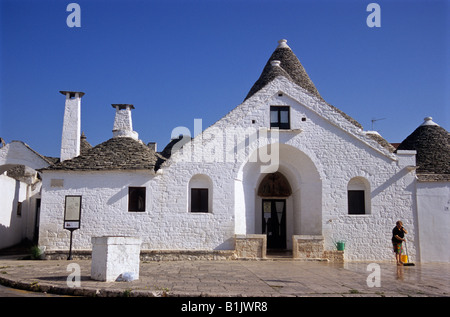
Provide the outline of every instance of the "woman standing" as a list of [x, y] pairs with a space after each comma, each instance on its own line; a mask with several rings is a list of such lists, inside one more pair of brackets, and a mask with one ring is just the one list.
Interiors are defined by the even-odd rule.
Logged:
[[397, 265], [403, 265], [403, 263], [401, 260], [401, 256], [403, 251], [402, 246], [402, 242], [405, 241], [404, 236], [404, 234], [407, 234], [407, 232], [403, 225], [401, 221], [397, 221], [396, 223], [396, 227], [394, 227], [393, 232], [392, 241], [393, 245], [393, 249], [396, 257]]

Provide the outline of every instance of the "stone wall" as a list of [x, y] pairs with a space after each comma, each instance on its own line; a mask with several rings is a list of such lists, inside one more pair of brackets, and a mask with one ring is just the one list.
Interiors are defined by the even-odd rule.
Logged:
[[[0, 202], [0, 249], [5, 248], [20, 243], [25, 236], [26, 222], [28, 217], [27, 212], [28, 203], [26, 194], [27, 194], [28, 185], [5, 175], [0, 175], [0, 195], [1, 193]], [[22, 204], [21, 208], [22, 214], [18, 215], [18, 203]]]

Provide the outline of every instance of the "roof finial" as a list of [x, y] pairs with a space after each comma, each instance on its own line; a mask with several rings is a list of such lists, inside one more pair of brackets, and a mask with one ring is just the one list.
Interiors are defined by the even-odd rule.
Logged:
[[436, 123], [432, 121], [432, 117], [425, 117], [424, 120], [424, 124], [423, 122], [421, 126], [438, 126], [438, 124], [436, 124]]
[[289, 48], [288, 44], [287, 46], [287, 41], [286, 39], [282, 39], [278, 41], [279, 44], [277, 48]]
[[282, 61], [277, 60], [273, 60], [272, 59], [271, 64], [273, 67], [278, 66], [280, 66], [281, 62]]

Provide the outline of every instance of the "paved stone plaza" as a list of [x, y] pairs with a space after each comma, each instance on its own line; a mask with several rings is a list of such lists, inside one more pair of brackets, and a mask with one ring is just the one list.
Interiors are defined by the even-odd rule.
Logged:
[[[52, 293], [86, 296], [109, 297], [113, 296], [154, 297], [163, 296], [184, 297], [319, 297], [446, 297], [450, 295], [450, 264], [418, 264], [408, 267], [399, 267], [392, 263], [354, 263], [334, 264], [330, 262], [281, 260], [251, 261], [183, 261], [141, 262], [139, 279], [131, 282], [103, 282], [95, 281], [90, 278], [91, 268], [91, 260], [58, 261], [54, 260], [34, 261], [0, 259], [0, 283], [10, 287]], [[76, 285], [76, 276], [80, 276], [79, 285]]]

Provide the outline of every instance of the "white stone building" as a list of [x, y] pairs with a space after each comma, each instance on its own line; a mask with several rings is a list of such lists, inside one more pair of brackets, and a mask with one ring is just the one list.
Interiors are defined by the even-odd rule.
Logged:
[[26, 144], [20, 141], [13, 141], [8, 144], [2, 143], [0, 150], [0, 249], [12, 246], [19, 243], [25, 239], [37, 242], [37, 235], [39, 224], [40, 194], [41, 186], [41, 181], [37, 169], [46, 167], [54, 163], [52, 159], [43, 156], [33, 150]]
[[398, 150], [413, 150], [417, 152], [416, 160], [417, 170], [417, 178], [415, 185], [417, 204], [417, 218], [413, 218], [417, 223], [418, 233], [417, 237], [419, 254], [421, 262], [450, 262], [450, 251], [447, 243], [450, 239], [450, 186], [449, 133], [433, 121], [431, 117], [427, 117], [421, 125], [398, 146]]
[[[391, 241], [392, 230], [397, 220], [402, 220], [408, 231], [408, 253], [414, 261], [449, 261], [449, 250], [439, 255], [440, 247], [427, 256], [428, 229], [419, 228], [422, 222], [426, 227], [433, 226], [431, 222], [417, 220], [427, 216], [420, 208], [435, 192], [434, 185], [418, 182], [415, 150], [408, 148], [396, 150], [376, 132], [364, 131], [359, 123], [323, 100], [301, 64], [285, 41], [281, 40], [243, 103], [194, 138], [186, 136], [175, 139], [160, 153], [154, 144], [144, 144], [132, 127], [131, 113], [134, 106], [125, 104], [112, 105], [116, 110], [112, 138], [80, 154], [79, 129], [82, 92], [66, 92], [66, 114], [63, 127], [61, 162], [39, 170], [42, 175], [41, 206], [39, 233], [39, 244], [46, 247], [47, 254], [67, 252], [69, 245], [69, 231], [63, 228], [66, 197], [81, 196], [81, 212], [80, 229], [73, 232], [73, 246], [75, 254], [90, 253], [92, 236], [134, 236], [142, 239], [142, 255], [152, 259], [179, 257], [228, 258], [263, 257], [275, 250], [291, 250], [295, 258], [327, 258], [331, 260], [368, 261], [393, 260]], [[448, 169], [441, 172], [439, 187], [440, 203], [433, 203], [440, 217], [448, 223], [449, 177]], [[444, 130], [445, 145], [444, 165], [448, 167], [449, 148], [448, 132]], [[336, 251], [337, 241], [345, 241], [345, 252]], [[447, 224], [443, 229], [447, 237], [450, 229]]]

